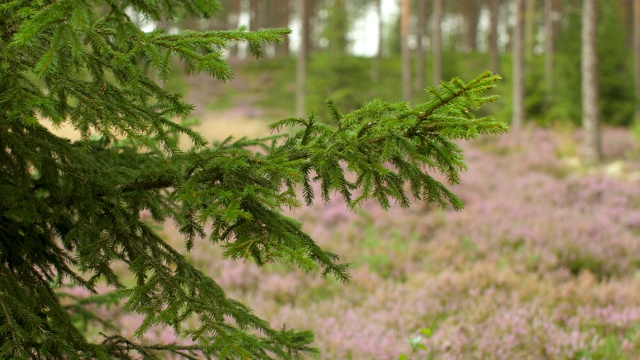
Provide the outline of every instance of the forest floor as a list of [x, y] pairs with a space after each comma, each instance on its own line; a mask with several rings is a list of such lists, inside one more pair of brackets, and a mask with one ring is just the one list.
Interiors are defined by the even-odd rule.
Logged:
[[[280, 266], [259, 268], [251, 264], [221, 260], [219, 251], [206, 241], [199, 242], [190, 256], [194, 263], [216, 279], [231, 296], [249, 304], [256, 313], [279, 327], [314, 330], [323, 359], [397, 359], [399, 354], [411, 354], [410, 338], [427, 346], [428, 351], [417, 349], [412, 359], [560, 358], [571, 359], [634, 359], [640, 357], [640, 179], [637, 143], [626, 129], [605, 129], [606, 161], [601, 167], [583, 167], [578, 160], [579, 132], [531, 128], [518, 135], [511, 134], [463, 143], [469, 168], [454, 191], [467, 203], [462, 211], [443, 210], [417, 203], [405, 210], [397, 206], [385, 212], [370, 203], [354, 214], [338, 199], [327, 204], [319, 203], [292, 213], [319, 244], [341, 255], [343, 261], [353, 263], [352, 280], [344, 284]], [[169, 223], [163, 234], [180, 249], [182, 240], [178, 232]], [[253, 123], [253, 119], [236, 120], [236, 126]], [[429, 336], [421, 335], [420, 329], [428, 329]], [[202, 125], [216, 127], [214, 121]]]
[[[569, 126], [550, 129], [530, 128], [518, 134], [482, 138], [464, 144], [469, 170], [455, 189], [467, 205], [460, 213], [416, 203], [406, 210], [396, 206], [386, 213], [369, 203], [356, 213], [348, 211], [342, 202], [319, 203], [292, 213], [321, 245], [341, 255], [343, 260], [353, 264], [352, 280], [345, 284], [279, 266], [260, 269], [250, 264], [222, 261], [218, 252], [204, 240], [192, 254], [193, 261], [220, 282], [232, 296], [250, 304], [257, 314], [271, 321], [272, 325], [314, 330], [324, 359], [396, 359], [402, 353], [414, 359], [554, 358], [629, 359], [640, 358], [640, 151], [630, 130], [610, 128], [604, 130], [605, 162], [599, 167], [586, 167], [579, 162], [580, 132]], [[265, 112], [246, 99], [244, 104], [203, 114], [199, 131], [219, 139], [228, 134], [254, 136], [265, 135]], [[164, 234], [179, 246], [181, 236], [169, 225]], [[410, 345], [410, 340], [426, 345], [428, 352]]]
[[[605, 162], [599, 167], [586, 167], [579, 162], [580, 133], [571, 128], [540, 129], [531, 127], [519, 133], [462, 142], [469, 168], [454, 190], [466, 203], [465, 209], [455, 212], [417, 203], [406, 209], [395, 206], [386, 212], [369, 203], [354, 213], [338, 200], [290, 212], [320, 245], [340, 255], [343, 261], [353, 264], [352, 281], [345, 283], [277, 265], [260, 268], [252, 264], [221, 259], [220, 249], [203, 240], [198, 242], [188, 257], [227, 290], [230, 296], [244, 302], [275, 327], [314, 330], [322, 359], [397, 359], [401, 353], [413, 359], [640, 359], [640, 150], [630, 130], [610, 128], [604, 130]], [[209, 140], [222, 140], [229, 135], [254, 137], [267, 134], [266, 125], [277, 116], [290, 116], [260, 109], [255, 98], [232, 99], [224, 108], [211, 108], [210, 96], [225, 97], [222, 87], [212, 85], [205, 91], [192, 86], [187, 98], [196, 104], [201, 124], [196, 128]], [[184, 249], [183, 238], [170, 222], [164, 226], [163, 235], [180, 250]], [[119, 320], [124, 335], [131, 335], [141, 318], [122, 315]], [[176, 340], [170, 329], [159, 329], [147, 335], [147, 340], [170, 342]], [[230, 91], [242, 92], [249, 86], [241, 77]]]

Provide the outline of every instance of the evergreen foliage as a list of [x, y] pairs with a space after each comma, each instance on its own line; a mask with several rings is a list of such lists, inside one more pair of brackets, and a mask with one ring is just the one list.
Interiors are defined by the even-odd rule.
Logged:
[[[156, 222], [173, 219], [179, 223], [188, 251], [201, 236], [222, 247], [227, 258], [252, 260], [261, 265], [278, 261], [348, 280], [348, 265], [340, 263], [337, 255], [320, 248], [294, 221], [282, 214], [283, 208], [310, 204], [315, 195], [311, 183], [320, 181], [323, 200], [338, 192], [352, 208], [370, 198], [387, 208], [393, 201], [408, 207], [410, 196], [445, 207], [461, 208], [461, 201], [431, 174], [442, 173], [450, 184], [459, 182], [458, 172], [465, 169], [462, 151], [452, 140], [505, 132], [506, 127], [489, 117], [475, 118], [472, 111], [497, 97], [486, 95], [499, 78], [487, 72], [468, 84], [456, 79], [429, 90], [427, 101], [414, 107], [375, 100], [349, 114], [341, 114], [331, 101], [327, 103], [335, 124], [319, 123], [314, 116], [285, 119], [272, 125], [272, 129], [290, 129], [282, 134], [258, 139], [227, 140], [210, 146], [199, 134], [174, 119], [184, 119], [193, 108], [178, 95], [165, 91], [153, 78], [166, 79], [177, 57], [187, 74], [205, 72], [220, 80], [229, 80], [234, 74], [222, 58], [222, 50], [235, 42], [246, 42], [255, 56], [261, 56], [263, 43], [280, 42], [289, 29], [184, 32], [172, 35], [159, 30], [144, 34], [127, 15], [128, 7], [157, 22], [184, 16], [209, 17], [220, 7], [216, 0], [108, 0], [99, 3], [79, 0], [14, 0], [0, 4], [0, 359], [154, 358], [167, 351], [188, 358], [207, 356], [219, 358], [291, 358], [314, 351], [312, 332], [273, 328], [244, 305], [227, 297], [221, 286], [193, 266], [140, 219], [140, 211], [148, 210]], [[157, 324], [169, 326], [181, 337], [194, 340], [195, 345], [144, 344], [122, 337], [87, 306], [88, 301], [62, 296], [58, 289], [67, 282], [79, 284], [94, 292], [99, 281], [104, 281], [115, 291], [92, 298], [96, 304], [122, 300], [126, 311], [145, 315], [137, 336]], [[55, 135], [40, 123], [45, 118], [57, 125], [70, 124], [82, 134], [81, 141], [73, 142]], [[78, 319], [105, 325], [102, 340], [88, 339]], [[112, 267], [117, 260], [125, 263], [137, 282], [127, 288]], [[195, 145], [187, 151], [179, 149], [178, 134], [185, 134]]]

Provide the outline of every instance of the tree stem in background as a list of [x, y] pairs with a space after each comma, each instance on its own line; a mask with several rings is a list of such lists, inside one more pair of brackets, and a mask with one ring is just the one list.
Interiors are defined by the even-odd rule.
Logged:
[[402, 84], [403, 100], [407, 101], [407, 102], [411, 100], [411, 77], [410, 52], [408, 43], [410, 10], [410, 0], [402, 0], [401, 5], [401, 36], [402, 70]]
[[516, 131], [523, 127], [525, 115], [524, 98], [525, 94], [524, 77], [524, 53], [523, 49], [524, 27], [524, 0], [515, 0], [515, 19], [513, 47], [513, 57], [514, 61], [513, 70], [513, 102], [512, 125], [512, 129]]
[[441, 26], [443, 10], [443, 0], [434, 0], [433, 6], [433, 31], [432, 38], [433, 46], [432, 50], [433, 54], [433, 66], [434, 86], [439, 84], [442, 80], [443, 76], [442, 65], [442, 35]]
[[635, 74], [635, 83], [636, 105], [636, 110], [635, 115], [636, 121], [640, 121], [640, 0], [633, 0], [633, 18], [634, 40], [634, 52], [635, 66], [634, 70]]
[[308, 5], [306, 0], [297, 0], [297, 6], [298, 18], [301, 25], [301, 34], [296, 67], [296, 116], [301, 117], [305, 117], [305, 94], [306, 72], [309, 47], [310, 30], [309, 29]]
[[378, 44], [377, 53], [373, 63], [372, 72], [372, 79], [374, 83], [378, 83], [380, 80], [380, 71], [383, 54], [383, 29], [382, 6], [382, 0], [376, 0], [375, 7], [376, 5], [376, 11], [378, 22]]
[[546, 107], [549, 108], [554, 100], [552, 95], [554, 75], [553, 77], [554, 65], [554, 39], [553, 16], [553, 0], [544, 0], [544, 26], [544, 65], [545, 71], [544, 75], [545, 85], [545, 99]]
[[591, 165], [596, 164], [601, 160], [601, 144], [599, 126], [599, 99], [597, 65], [597, 13], [595, 0], [584, 0], [583, 7], [582, 22], [583, 20], [582, 33], [582, 97], [584, 140], [584, 159], [586, 163]]
[[418, 20], [416, 33], [417, 43], [416, 51], [417, 53], [416, 76], [416, 90], [419, 92], [423, 91], [425, 87], [425, 56], [424, 41], [426, 26], [426, 15], [427, 17], [426, 1], [417, 1], [417, 20]]
[[491, 55], [492, 63], [492, 71], [497, 75], [500, 71], [500, 62], [498, 44], [498, 28], [499, 14], [500, 0], [490, 0], [490, 26], [489, 43]]

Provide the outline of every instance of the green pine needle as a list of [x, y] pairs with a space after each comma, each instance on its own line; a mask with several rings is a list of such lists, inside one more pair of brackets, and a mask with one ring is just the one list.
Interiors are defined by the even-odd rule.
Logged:
[[[166, 91], [153, 79], [166, 80], [178, 58], [187, 73], [204, 72], [224, 82], [234, 75], [221, 53], [234, 43], [245, 42], [254, 56], [262, 56], [264, 44], [281, 42], [289, 29], [212, 31], [169, 34], [162, 31], [141, 32], [126, 14], [126, 6], [154, 21], [167, 20], [182, 16], [208, 17], [220, 9], [218, 0], [106, 1], [100, 15], [92, 1], [13, 1], [0, 5], [0, 151], [0, 358], [112, 359], [157, 358], [167, 353], [187, 358], [292, 358], [314, 352], [312, 332], [273, 328], [244, 305], [228, 297], [222, 288], [157, 235], [152, 227], [140, 219], [140, 213], [147, 210], [155, 221], [176, 220], [189, 250], [207, 234], [213, 246], [220, 245], [228, 259], [251, 260], [260, 265], [280, 262], [347, 281], [350, 266], [339, 262], [338, 256], [319, 247], [297, 222], [283, 215], [283, 210], [339, 196], [354, 210], [365, 200], [377, 201], [382, 208], [419, 201], [460, 210], [462, 203], [446, 186], [460, 182], [459, 172], [466, 169], [462, 150], [454, 141], [505, 132], [506, 126], [490, 117], [475, 118], [474, 110], [498, 98], [488, 94], [500, 77], [486, 72], [467, 84], [457, 78], [427, 90], [427, 100], [417, 106], [373, 100], [354, 112], [342, 114], [332, 101], [326, 102], [333, 124], [316, 121], [316, 117], [280, 119], [269, 128], [283, 133], [258, 139], [228, 140], [211, 146], [183, 121], [194, 107], [177, 95]], [[126, 339], [91, 307], [106, 304], [146, 317], [136, 334], [139, 338], [154, 325], [165, 325], [197, 344], [142, 344], [136, 339]], [[99, 279], [119, 290], [82, 299], [64, 295], [64, 287], [73, 283], [94, 292]], [[56, 136], [39, 122], [45, 117], [58, 126], [70, 125], [82, 133], [82, 139], [74, 143]], [[137, 283], [127, 288], [112, 265], [123, 261]], [[90, 324], [103, 326], [102, 341], [89, 340], [83, 330]], [[183, 134], [196, 145], [183, 152], [177, 140]], [[188, 326], [188, 319], [197, 319], [197, 325]]]

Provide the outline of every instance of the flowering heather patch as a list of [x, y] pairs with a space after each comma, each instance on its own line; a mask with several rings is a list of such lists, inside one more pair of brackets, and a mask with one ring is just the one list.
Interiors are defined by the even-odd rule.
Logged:
[[[637, 149], [629, 132], [609, 128], [604, 135], [608, 163], [596, 169], [585, 169], [560, 158], [566, 151], [577, 138], [561, 138], [549, 130], [529, 129], [516, 136], [512, 134], [463, 144], [469, 166], [455, 192], [467, 203], [464, 210], [457, 212], [416, 204], [406, 210], [396, 205], [386, 212], [366, 202], [358, 212], [349, 211], [344, 204], [336, 200], [291, 213], [320, 244], [354, 265], [351, 282], [344, 284], [277, 265], [261, 269], [252, 264], [223, 260], [218, 250], [205, 241], [198, 242], [190, 254], [191, 260], [215, 279], [234, 297], [249, 304], [256, 313], [280, 327], [314, 330], [323, 359], [395, 359], [411, 351], [407, 338], [417, 336], [420, 328], [431, 328], [432, 336], [421, 340], [429, 349], [427, 353], [414, 354], [413, 358], [454, 359], [567, 359], [590, 358], [609, 359], [640, 358], [640, 180], [630, 174], [637, 169]], [[164, 233], [171, 242], [180, 246], [180, 234], [169, 223]], [[165, 329], [157, 329], [149, 340], [174, 341]], [[135, 316], [121, 316], [120, 324], [124, 330], [138, 321]], [[616, 163], [616, 173], [607, 169]]]
[[577, 173], [565, 173], [558, 160], [553, 158], [550, 134], [537, 130], [518, 140], [518, 144], [531, 143], [528, 147], [511, 151], [508, 156], [492, 157], [469, 148], [475, 159], [469, 159], [471, 170], [463, 175], [462, 184], [457, 191], [467, 204], [464, 211], [448, 215], [447, 228], [451, 227], [454, 233], [447, 231], [441, 235], [459, 237], [468, 236], [489, 250], [487, 256], [496, 257], [504, 247], [511, 247], [514, 251], [517, 262], [524, 262], [532, 268], [542, 272], [565, 269], [575, 274], [583, 270], [588, 270], [602, 277], [635, 273], [640, 246], [637, 236], [640, 224], [640, 188], [632, 182], [622, 180], [597, 172], [588, 175]]

